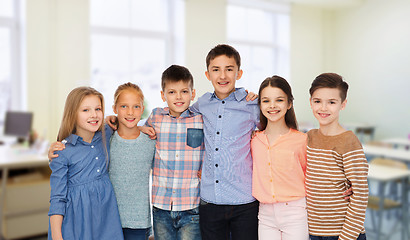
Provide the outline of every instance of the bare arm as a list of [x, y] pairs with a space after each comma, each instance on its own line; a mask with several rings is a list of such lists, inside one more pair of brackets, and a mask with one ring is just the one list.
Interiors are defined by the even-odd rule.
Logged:
[[61, 240], [63, 239], [62, 234], [61, 228], [63, 220], [63, 216], [61, 215], [53, 215], [51, 216], [50, 217], [50, 226], [52, 235], [52, 239], [55, 240]]

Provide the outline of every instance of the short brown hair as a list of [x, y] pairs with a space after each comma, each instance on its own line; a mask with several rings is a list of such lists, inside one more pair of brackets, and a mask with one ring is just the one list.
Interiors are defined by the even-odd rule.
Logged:
[[311, 97], [315, 91], [321, 88], [335, 88], [339, 89], [340, 95], [342, 102], [347, 98], [348, 85], [343, 79], [343, 77], [335, 73], [323, 73], [316, 77], [312, 83], [310, 88], [309, 90]]
[[193, 77], [189, 70], [185, 67], [177, 65], [172, 65], [166, 69], [163, 73], [161, 79], [161, 84], [162, 90], [165, 90], [165, 87], [167, 83], [172, 82], [177, 82], [181, 81], [190, 85], [191, 89], [193, 89]]
[[206, 58], [206, 64], [207, 70], [209, 66], [211, 61], [212, 60], [219, 56], [224, 55], [228, 56], [226, 57], [232, 58], [233, 57], [238, 67], [238, 69], [240, 69], [241, 63], [241, 58], [239, 53], [236, 49], [229, 45], [225, 44], [220, 44], [211, 49]]

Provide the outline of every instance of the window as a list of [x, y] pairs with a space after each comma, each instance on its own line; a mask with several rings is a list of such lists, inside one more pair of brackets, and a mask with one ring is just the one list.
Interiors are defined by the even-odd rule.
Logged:
[[245, 71], [240, 81], [236, 84], [257, 93], [260, 83], [266, 78], [273, 75], [278, 75], [288, 79], [290, 70], [289, 68], [290, 64], [289, 50], [290, 44], [290, 27], [289, 6], [285, 4], [270, 3], [265, 1], [256, 1], [230, 0], [227, 9], [227, 34], [228, 42], [238, 50], [241, 55], [242, 62], [240, 67]]
[[4, 123], [5, 112], [8, 110], [21, 110], [24, 108], [25, 96], [23, 89], [23, 83], [21, 71], [21, 40], [20, 9], [21, 2], [16, 0], [2, 0], [0, 3], [0, 77], [0, 128]]
[[140, 86], [145, 96], [146, 116], [152, 108], [164, 106], [160, 96], [161, 86], [160, 82], [162, 72], [171, 64], [184, 64], [184, 30], [184, 7], [183, 0], [152, 0], [148, 1], [138, 0], [90, 0], [91, 22], [91, 85], [104, 94], [106, 103], [106, 114], [113, 114], [112, 108], [114, 92], [119, 85], [130, 81]]

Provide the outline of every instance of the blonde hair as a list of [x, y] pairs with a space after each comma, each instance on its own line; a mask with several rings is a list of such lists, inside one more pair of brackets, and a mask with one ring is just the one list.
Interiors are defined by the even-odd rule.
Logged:
[[118, 102], [119, 97], [123, 91], [128, 90], [132, 90], [136, 91], [136, 92], [140, 97], [143, 103], [144, 101], [144, 96], [142, 91], [138, 85], [129, 82], [124, 84], [123, 84], [119, 86], [118, 87], [114, 94], [114, 106], [116, 106]]
[[[70, 135], [75, 133], [77, 124], [78, 110], [84, 98], [91, 95], [96, 96], [100, 99], [101, 103], [101, 108], [104, 117], [104, 99], [102, 94], [93, 88], [89, 87], [79, 87], [72, 90], [68, 95], [66, 100], [65, 105], [63, 116], [57, 139], [57, 141], [62, 141]], [[103, 124], [102, 123], [98, 131], [103, 131], [103, 137], [105, 143], [105, 137]]]

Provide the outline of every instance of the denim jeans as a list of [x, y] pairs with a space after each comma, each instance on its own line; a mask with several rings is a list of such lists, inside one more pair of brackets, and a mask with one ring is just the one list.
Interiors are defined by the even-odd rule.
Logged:
[[149, 236], [150, 236], [151, 228], [138, 229], [124, 228], [123, 227], [124, 240], [148, 240]]
[[190, 210], [182, 211], [172, 211], [164, 210], [154, 207], [153, 208], [153, 220], [154, 236], [155, 240], [201, 240], [200, 228], [199, 223], [199, 207]]
[[258, 240], [258, 214], [259, 204], [257, 200], [251, 203], [239, 205], [219, 205], [208, 203], [202, 200], [201, 199], [200, 214], [201, 235], [204, 240], [224, 240], [228, 239], [237, 240]]
[[[314, 236], [310, 235], [310, 240], [338, 240], [338, 236]], [[358, 238], [356, 239], [359, 240], [366, 240], [366, 235], [364, 234], [360, 234]]]

